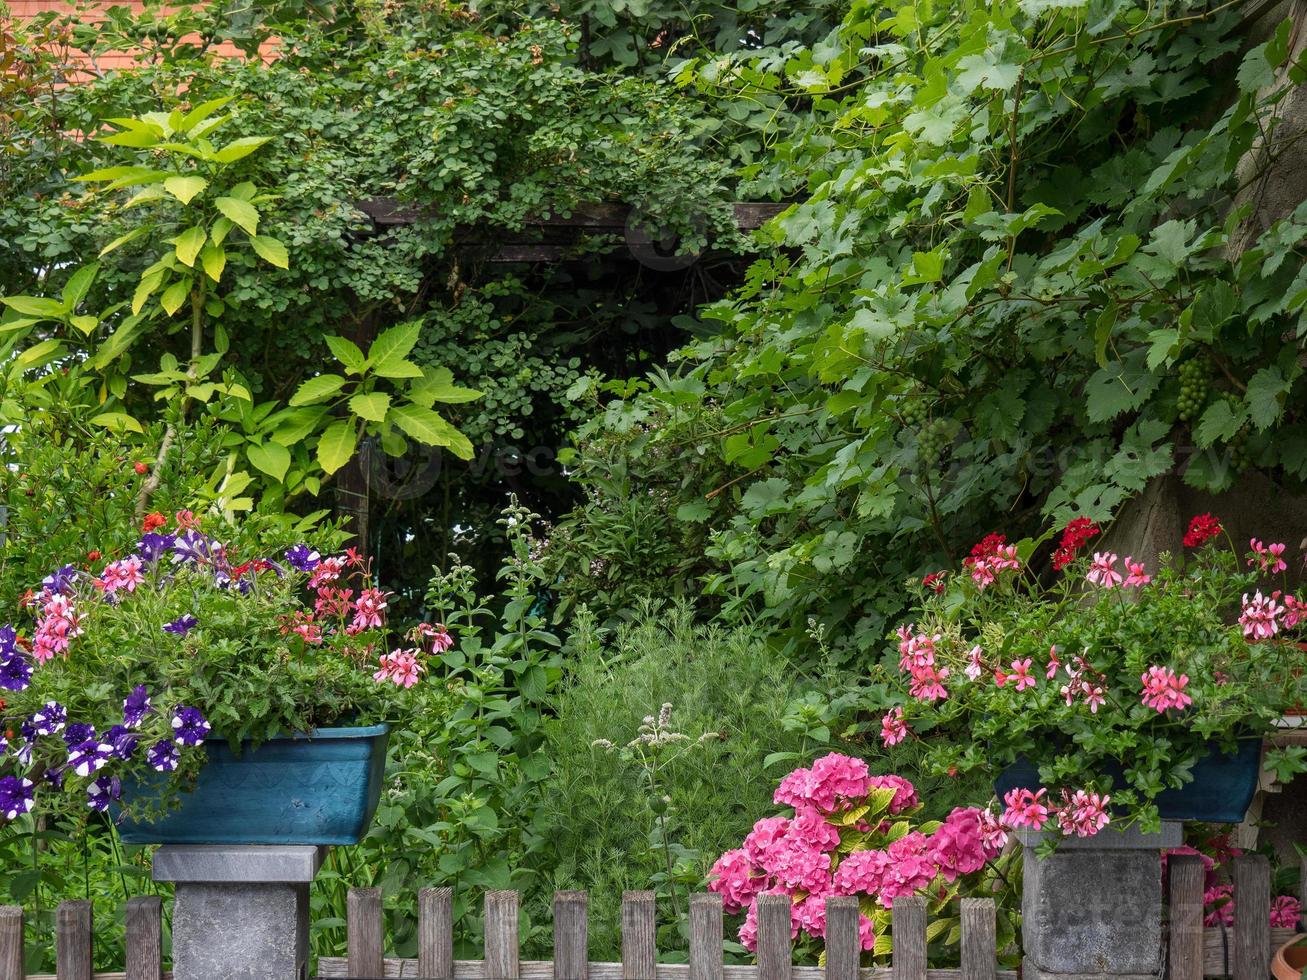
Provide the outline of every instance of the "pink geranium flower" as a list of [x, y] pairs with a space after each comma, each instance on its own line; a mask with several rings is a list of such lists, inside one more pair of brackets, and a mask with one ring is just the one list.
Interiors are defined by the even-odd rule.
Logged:
[[1151, 577], [1145, 571], [1145, 565], [1141, 562], [1135, 562], [1131, 556], [1127, 556], [1124, 563], [1127, 573], [1124, 583], [1124, 587], [1142, 587], [1151, 583]]
[[983, 650], [981, 646], [977, 644], [972, 647], [968, 654], [968, 664], [963, 673], [971, 680], [975, 681], [983, 674], [983, 666], [981, 660], [983, 654]]
[[1015, 660], [1011, 662], [1012, 673], [1010, 679], [1014, 680], [1017, 692], [1036, 686], [1036, 678], [1030, 674], [1032, 662], [1031, 657], [1023, 660]]
[[388, 607], [387, 594], [378, 588], [368, 588], [362, 590], [354, 605], [354, 618], [350, 625], [352, 632], [358, 632], [368, 628], [380, 628], [384, 622], [385, 611]]
[[1121, 584], [1123, 577], [1115, 568], [1118, 558], [1117, 554], [1108, 552], [1095, 552], [1090, 569], [1086, 575], [1087, 581], [1104, 588], [1113, 588]]
[[1192, 698], [1183, 691], [1189, 680], [1186, 674], [1177, 676], [1169, 667], [1153, 665], [1140, 677], [1143, 684], [1142, 703], [1162, 713], [1172, 708], [1183, 708], [1192, 704]]
[[381, 655], [379, 668], [373, 675], [375, 681], [382, 683], [388, 680], [407, 689], [419, 682], [420, 674], [426, 670], [418, 661], [418, 650], [397, 649], [388, 654]]
[[1253, 553], [1246, 562], [1251, 567], [1256, 566], [1263, 572], [1274, 574], [1287, 570], [1287, 564], [1282, 557], [1287, 545], [1283, 543], [1273, 543], [1268, 546], [1263, 544], [1259, 539], [1254, 538], [1249, 541]]
[[903, 741], [908, 733], [908, 728], [904, 719], [904, 713], [902, 707], [896, 707], [882, 718], [881, 738], [884, 745], [890, 747]]
[[1258, 590], [1251, 602], [1245, 593], [1242, 598], [1242, 611], [1239, 621], [1246, 638], [1255, 641], [1269, 639], [1278, 633], [1279, 629], [1277, 618], [1286, 610], [1275, 601], [1276, 594], [1266, 597]]
[[1063, 792], [1063, 805], [1057, 809], [1058, 821], [1064, 835], [1074, 835], [1082, 838], [1094, 836], [1110, 822], [1110, 816], [1106, 809], [1111, 797], [1080, 789], [1069, 795], [1064, 788]]

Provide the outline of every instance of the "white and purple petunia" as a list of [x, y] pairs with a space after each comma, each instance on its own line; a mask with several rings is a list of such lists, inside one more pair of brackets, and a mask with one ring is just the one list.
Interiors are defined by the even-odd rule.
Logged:
[[210, 725], [199, 710], [193, 707], [181, 706], [175, 710], [171, 723], [174, 740], [178, 745], [193, 746], [201, 744], [211, 729]]
[[185, 614], [172, 621], [163, 625], [162, 630], [166, 632], [181, 636], [185, 636], [194, 628], [198, 625], [198, 619], [194, 616], [190, 614]]
[[43, 578], [41, 584], [44, 590], [56, 594], [66, 594], [72, 591], [78, 572], [74, 565], [69, 564], [60, 568]]
[[152, 710], [150, 697], [145, 685], [137, 685], [123, 703], [123, 712], [124, 724], [131, 729], [140, 725], [146, 714]]
[[47, 736], [60, 732], [65, 726], [67, 714], [66, 710], [59, 702], [50, 701], [31, 716], [31, 720], [35, 734], [39, 736]]
[[69, 723], [62, 736], [66, 746], [70, 748], [86, 741], [95, 739], [96, 733], [94, 725], [83, 723]]
[[48, 784], [57, 789], [62, 788], [66, 769], [66, 765], [48, 769], [43, 773], [43, 778]]
[[130, 759], [137, 747], [139, 739], [137, 735], [124, 726], [120, 725], [114, 725], [106, 732], [103, 740], [112, 746], [115, 758], [126, 760]]
[[158, 772], [170, 772], [177, 769], [180, 754], [180, 750], [170, 741], [163, 740], [153, 745], [147, 751], [146, 757], [150, 766]]
[[297, 570], [303, 572], [312, 572], [321, 562], [320, 554], [316, 551], [303, 544], [297, 544], [288, 549], [285, 553], [286, 560]]
[[34, 802], [33, 784], [30, 779], [13, 776], [0, 777], [0, 815], [10, 821], [23, 813], [30, 812]]
[[177, 539], [174, 534], [161, 534], [153, 532], [146, 532], [138, 544], [137, 551], [142, 560], [149, 564], [156, 564], [166, 551], [172, 550]]
[[31, 663], [20, 653], [14, 652], [6, 656], [0, 654], [0, 689], [15, 691], [23, 691], [29, 686], [33, 669]]
[[121, 794], [121, 785], [118, 777], [101, 776], [87, 786], [88, 808], [102, 813], [107, 810], [111, 801], [117, 800]]
[[114, 746], [108, 743], [93, 739], [74, 746], [69, 750], [67, 764], [79, 776], [89, 776], [103, 768], [114, 756]]

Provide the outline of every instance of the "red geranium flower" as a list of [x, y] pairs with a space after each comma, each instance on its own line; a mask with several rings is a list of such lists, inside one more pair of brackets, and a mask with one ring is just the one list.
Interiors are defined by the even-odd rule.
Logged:
[[1196, 547], [1224, 532], [1219, 519], [1208, 513], [1193, 517], [1183, 538], [1184, 547]]

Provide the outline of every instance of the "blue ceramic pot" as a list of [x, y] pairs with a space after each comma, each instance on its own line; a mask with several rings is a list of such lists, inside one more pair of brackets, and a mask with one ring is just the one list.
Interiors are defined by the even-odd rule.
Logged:
[[[1223, 753], [1216, 743], [1212, 743], [1207, 755], [1199, 759], [1192, 770], [1193, 780], [1180, 788], [1163, 791], [1155, 800], [1163, 820], [1187, 820], [1218, 823], [1238, 823], [1243, 820], [1257, 787], [1261, 761], [1262, 739], [1257, 737], [1238, 739], [1234, 753]], [[1014, 788], [1038, 789], [1040, 783], [1037, 768], [1023, 759], [1005, 768], [995, 781], [995, 790], [999, 798]], [[1105, 766], [1102, 772], [1116, 783], [1123, 781], [1122, 766]]]
[[[152, 823], [122, 819], [118, 826], [121, 839], [127, 843], [214, 844], [355, 844], [362, 838], [376, 810], [383, 781], [389, 728], [384, 724], [367, 727], [320, 728], [307, 735], [274, 738], [253, 749], [246, 745], [237, 757], [225, 741], [209, 739], [204, 743], [208, 757], [192, 791], [180, 794], [180, 805]], [[162, 778], [155, 783], [123, 784], [123, 798], [144, 800], [167, 785]]]

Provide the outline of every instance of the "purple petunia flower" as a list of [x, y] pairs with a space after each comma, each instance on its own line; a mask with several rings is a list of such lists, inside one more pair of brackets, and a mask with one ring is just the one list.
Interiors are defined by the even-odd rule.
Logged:
[[161, 534], [153, 532], [149, 532], [144, 534], [137, 547], [138, 554], [146, 563], [153, 564], [158, 562], [164, 553], [172, 549], [177, 539], [174, 534]]
[[173, 543], [173, 563], [207, 562], [213, 553], [213, 541], [200, 532], [190, 528], [176, 537]]
[[0, 777], [0, 814], [10, 821], [23, 813], [30, 812], [34, 803], [33, 783], [29, 779], [13, 776]]
[[63, 785], [66, 766], [47, 769], [43, 775], [43, 777], [48, 784], [57, 789], [61, 789]]
[[121, 784], [118, 777], [101, 776], [87, 787], [87, 793], [88, 807], [94, 811], [103, 812], [108, 810], [111, 801], [119, 799], [121, 792]]
[[179, 745], [193, 746], [201, 744], [211, 729], [210, 725], [198, 709], [182, 705], [175, 710], [171, 723], [174, 740]]
[[163, 631], [181, 636], [187, 635], [198, 623], [197, 618], [190, 614], [184, 614], [175, 620], [163, 625]]
[[3, 660], [15, 654], [16, 637], [17, 637], [16, 631], [12, 625], [7, 624], [0, 628], [0, 660]]
[[30, 719], [26, 719], [20, 725], [20, 732], [24, 741], [15, 753], [20, 765], [28, 766], [31, 762], [33, 747], [38, 735], [36, 728]]
[[47, 703], [30, 717], [35, 734], [39, 736], [46, 736], [58, 733], [64, 728], [67, 715], [66, 709], [58, 703], [52, 701]]
[[67, 764], [77, 775], [86, 777], [102, 769], [114, 756], [114, 747], [110, 744], [96, 740], [90, 740], [74, 746], [69, 752]]
[[172, 742], [164, 740], [157, 743], [147, 750], [147, 760], [150, 766], [157, 771], [164, 772], [170, 772], [177, 769], [180, 751]]
[[106, 732], [103, 740], [113, 747], [114, 756], [119, 759], [126, 760], [130, 759], [138, 746], [139, 738], [125, 726], [115, 725]]
[[76, 578], [79, 573], [74, 565], [69, 564], [60, 568], [43, 578], [41, 584], [44, 589], [51, 593], [66, 594], [71, 591]]
[[298, 544], [293, 546], [285, 552], [286, 560], [297, 570], [303, 572], [311, 572], [320, 564], [321, 558], [319, 553], [303, 544]]
[[139, 726], [146, 714], [152, 710], [150, 697], [145, 685], [137, 685], [123, 703], [123, 712], [124, 724], [131, 729]]
[[62, 736], [66, 746], [70, 748], [86, 741], [95, 739], [96, 733], [94, 726], [90, 724], [80, 723], [70, 723], [67, 727]]
[[14, 653], [6, 657], [0, 656], [0, 689], [15, 691], [23, 691], [29, 686], [33, 669], [31, 663], [20, 653]]

